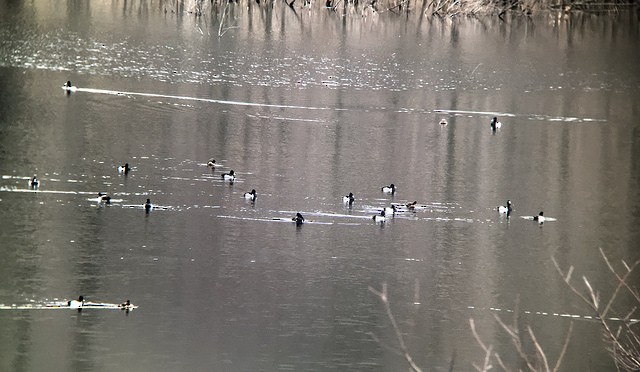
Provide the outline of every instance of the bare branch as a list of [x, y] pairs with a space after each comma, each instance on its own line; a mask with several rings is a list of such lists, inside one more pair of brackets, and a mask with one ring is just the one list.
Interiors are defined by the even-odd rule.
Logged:
[[[569, 278], [565, 280], [565, 282], [570, 289], [580, 298], [586, 303], [591, 306], [591, 303], [588, 298], [581, 293], [576, 287], [572, 285], [568, 279], [570, 279], [570, 274], [566, 275], [565, 275], [557, 262], [554, 257], [551, 257], [552, 261], [558, 272], [563, 279], [565, 278]], [[573, 271], [573, 266], [571, 266], [568, 272], [568, 273], [572, 271]]]
[[469, 320], [470, 324], [470, 327], [475, 338], [478, 343], [485, 352], [485, 356], [484, 363], [482, 368], [478, 367], [474, 362], [473, 365], [478, 371], [484, 372], [490, 370], [492, 367], [490, 363], [490, 359], [492, 351], [492, 347], [490, 344], [488, 347], [483, 343], [476, 330], [474, 321], [471, 317]]
[[554, 372], [558, 371], [565, 355], [567, 350], [572, 332], [573, 326], [573, 322], [569, 322], [569, 328], [567, 332], [567, 335], [564, 342], [562, 350], [559, 356], [555, 366], [553, 369]]
[[387, 290], [387, 286], [384, 282], [382, 286], [382, 291], [378, 291], [370, 286], [369, 289], [370, 291], [378, 296], [383, 303], [389, 319], [395, 332], [402, 354], [412, 370], [415, 372], [421, 372], [421, 369], [416, 365], [408, 351], [405, 344], [404, 339], [391, 310], [390, 305], [388, 299]]
[[599, 296], [594, 290], [585, 276], [582, 277], [582, 278], [588, 290], [589, 296], [590, 294], [591, 302], [592, 306], [597, 310], [599, 307]]
[[544, 370], [548, 372], [550, 371], [548, 363], [546, 356], [533, 331], [530, 326], [527, 326], [527, 330], [530, 336], [539, 356], [541, 357], [545, 369]]
[[533, 372], [536, 370], [529, 358], [524, 351], [521, 343], [519, 334], [517, 329], [512, 329], [508, 326], [494, 313], [494, 317], [496, 320], [511, 337], [513, 343], [517, 351], [521, 358]]

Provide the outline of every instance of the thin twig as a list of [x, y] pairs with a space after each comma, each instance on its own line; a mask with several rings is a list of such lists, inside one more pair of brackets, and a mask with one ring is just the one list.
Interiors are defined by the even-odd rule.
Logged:
[[559, 370], [562, 361], [566, 353], [569, 343], [572, 332], [573, 326], [573, 322], [570, 322], [569, 325], [569, 329], [568, 329], [564, 344], [555, 366], [554, 367], [553, 371], [555, 372]]
[[378, 291], [370, 286], [369, 290], [380, 298], [384, 305], [389, 319], [396, 334], [397, 339], [402, 352], [402, 354], [409, 365], [414, 372], [421, 372], [421, 370], [415, 363], [412, 358], [407, 349], [403, 338], [389, 304], [387, 292], [387, 286], [384, 282], [382, 286], [382, 291]]
[[545, 371], [549, 372], [550, 371], [547, 358], [541, 346], [537, 340], [533, 331], [530, 326], [527, 326], [527, 330], [537, 351], [538, 354], [542, 359]]
[[524, 351], [521, 343], [519, 334], [517, 329], [512, 329], [508, 326], [494, 313], [494, 317], [496, 320], [511, 337], [513, 343], [517, 351], [521, 358], [533, 372], [536, 370], [533, 364], [529, 359], [529, 358]]
[[492, 347], [490, 344], [488, 347], [483, 343], [476, 330], [473, 318], [469, 319], [471, 329], [474, 336], [476, 340], [481, 347], [485, 352], [485, 356], [484, 363], [482, 368], [478, 367], [475, 363], [471, 363], [478, 371], [485, 372], [491, 369], [492, 367], [490, 363], [490, 359], [492, 351]]

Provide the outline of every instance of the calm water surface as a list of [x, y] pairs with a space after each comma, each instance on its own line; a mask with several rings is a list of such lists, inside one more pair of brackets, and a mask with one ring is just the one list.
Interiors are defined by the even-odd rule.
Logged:
[[[576, 278], [585, 275], [605, 294], [614, 284], [597, 250], [601, 247], [617, 266], [639, 259], [640, 192], [639, 30], [637, 16], [514, 19], [442, 20], [411, 14], [401, 20], [388, 14], [344, 17], [319, 9], [233, 5], [226, 26], [233, 26], [219, 39], [217, 15], [199, 17], [144, 2], [64, 3], [39, 1], [0, 3], [0, 305], [39, 303], [84, 295], [93, 302], [118, 302], [128, 299], [141, 307], [131, 313], [103, 310], [0, 310], [0, 371], [75, 370], [108, 371], [124, 368], [137, 371], [209, 370], [218, 371], [406, 371], [406, 362], [392, 350], [399, 346], [383, 305], [369, 289], [388, 285], [391, 307], [417, 365], [432, 371], [469, 371], [485, 357], [469, 329], [469, 319], [474, 318], [481, 336], [515, 367], [516, 352], [492, 315], [511, 321], [510, 310], [520, 306], [520, 326], [531, 325], [552, 362], [558, 357], [570, 320], [534, 312], [592, 315], [560, 279], [550, 257], [576, 268]], [[596, 323], [576, 319], [563, 370], [612, 370]], [[416, 200], [422, 208], [398, 214], [381, 225], [371, 219], [382, 207]], [[508, 220], [494, 210], [509, 198], [515, 203], [514, 215]], [[540, 225], [522, 218], [542, 211], [558, 220]], [[99, 205], [92, 200], [100, 190], [113, 198], [111, 205]], [[297, 227], [287, 220], [301, 211], [310, 223]], [[504, 125], [495, 134], [489, 130], [489, 119], [497, 115]], [[381, 194], [380, 187], [392, 183], [399, 187], [395, 196]], [[232, 169], [239, 175], [235, 183], [224, 182], [220, 175]], [[29, 190], [27, 180], [36, 173], [41, 182], [38, 191]], [[142, 205], [148, 197], [160, 208], [146, 215]], [[255, 188], [259, 196], [254, 204], [244, 200], [243, 193]], [[68, 95], [59, 87], [69, 79], [79, 89]], [[115, 170], [127, 161], [134, 168], [126, 177]], [[357, 201], [349, 208], [340, 199], [352, 191]], [[633, 304], [622, 298], [617, 311], [626, 312]], [[205, 165], [212, 156], [221, 166], [213, 170]]]

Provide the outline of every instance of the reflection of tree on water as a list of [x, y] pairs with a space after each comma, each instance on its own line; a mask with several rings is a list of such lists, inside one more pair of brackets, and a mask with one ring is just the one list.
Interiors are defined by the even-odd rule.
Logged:
[[[255, 5], [268, 11], [284, 4], [294, 11], [296, 7], [305, 8], [323, 8], [346, 15], [359, 15], [364, 18], [367, 11], [376, 13], [389, 12], [397, 14], [404, 13], [415, 13], [418, 9], [422, 14], [440, 16], [479, 15], [497, 15], [503, 20], [503, 16], [509, 13], [528, 16], [537, 13], [552, 11], [563, 14], [579, 11], [600, 12], [617, 11], [628, 8], [633, 2], [625, 3], [609, 0], [604, 0], [596, 2], [586, 2], [578, 0], [563, 1], [559, 0], [519, 0], [513, 1], [497, 0], [366, 0], [362, 3], [358, 0], [321, 0], [314, 2], [307, 0], [298, 3], [294, 0], [246, 0], [249, 7], [255, 1]], [[221, 21], [228, 7], [234, 4], [233, 0], [172, 0], [164, 2], [164, 12], [193, 14], [197, 17], [204, 16], [208, 13], [216, 16], [222, 12]], [[239, 4], [239, 0], [234, 3]]]

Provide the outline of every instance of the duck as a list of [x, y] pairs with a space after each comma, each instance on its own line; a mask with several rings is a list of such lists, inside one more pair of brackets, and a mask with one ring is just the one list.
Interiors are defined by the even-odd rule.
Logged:
[[412, 201], [414, 202], [408, 203], [405, 205], [409, 210], [414, 210], [417, 204], [417, 201]]
[[257, 197], [256, 190], [254, 189], [252, 189], [251, 192], [245, 192], [244, 194], [244, 198], [248, 200], [255, 201], [256, 197]]
[[502, 123], [498, 121], [497, 117], [493, 117], [490, 123], [490, 126], [493, 131], [497, 131], [496, 130], [501, 128]]
[[541, 210], [537, 216], [533, 216], [533, 220], [536, 221], [540, 222], [538, 223], [543, 223], [545, 220], [545, 218], [543, 214], [543, 210], [542, 212]]
[[500, 214], [505, 214], [509, 217], [513, 209], [512, 208], [512, 204], [510, 200], [507, 200], [505, 206], [498, 206], [497, 209]]
[[355, 198], [352, 192], [350, 192], [347, 196], [343, 196], [343, 203], [350, 205], [355, 201]]
[[211, 167], [215, 167], [219, 164], [216, 164], [216, 160], [212, 158], [208, 161], [207, 166]]
[[224, 180], [235, 181], [236, 177], [234, 171], [235, 170], [230, 170], [229, 173], [226, 173], [222, 174], [222, 177]]
[[129, 299], [128, 299], [123, 303], [117, 306], [123, 310], [128, 310], [132, 308], [132, 305]]
[[29, 187], [33, 189], [37, 189], [39, 185], [39, 182], [35, 174], [29, 181]]
[[301, 213], [298, 212], [295, 217], [292, 218], [292, 222], [293, 220], [296, 224], [297, 225], [301, 225], [306, 222], [305, 221], [305, 220]]
[[381, 222], [381, 223], [386, 221], [386, 216], [385, 210], [382, 210], [379, 215], [375, 215], [371, 218], [376, 222]]
[[383, 212], [385, 213], [385, 217], [388, 214], [393, 216], [394, 215], [398, 212], [397, 206], [392, 204], [391, 207], [385, 207], [383, 210]]
[[446, 119], [444, 118], [442, 118], [439, 123], [442, 126], [446, 126], [448, 123]]
[[78, 88], [74, 86], [73, 86], [71, 82], [72, 81], [67, 81], [67, 82], [63, 84], [62, 89], [63, 89], [69, 93], [72, 91], [74, 91]]
[[84, 298], [81, 294], [81, 296], [79, 296], [78, 300], [71, 300], [67, 302], [69, 308], [76, 309], [80, 309], [84, 306], [85, 300], [84, 302]]
[[396, 190], [396, 186], [393, 184], [388, 185], [390, 186], [385, 186], [381, 188], [381, 191], [384, 193], [390, 194], [394, 194]]
[[148, 213], [153, 209], [153, 207], [152, 202], [151, 204], [149, 197], [144, 204], [144, 208], [147, 214]]
[[117, 170], [119, 174], [120, 173], [127, 175], [131, 169], [129, 165], [129, 163], [125, 163], [125, 165], [118, 166]]
[[99, 192], [97, 198], [95, 199], [98, 204], [103, 203], [110, 204], [111, 197], [101, 192]]

